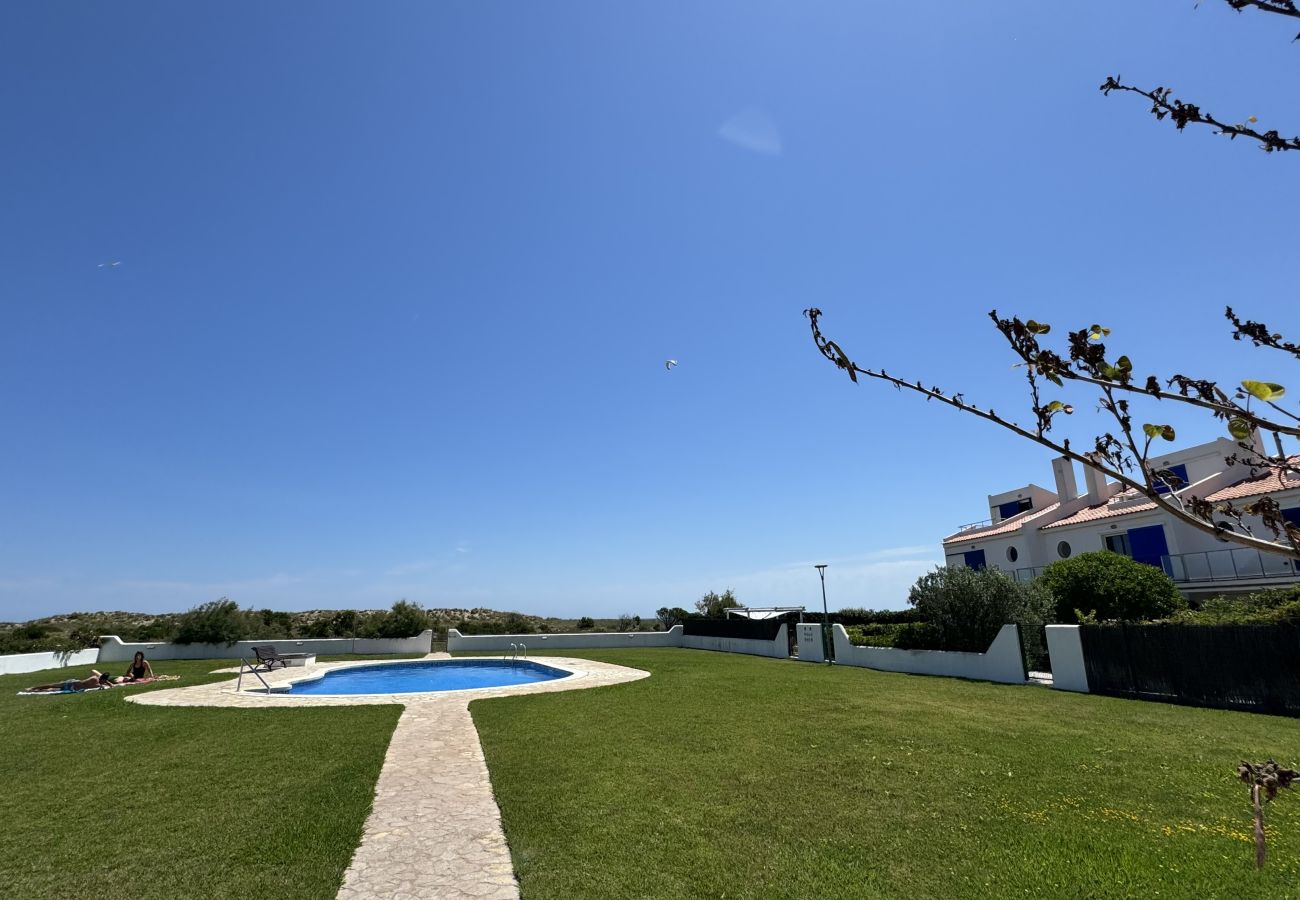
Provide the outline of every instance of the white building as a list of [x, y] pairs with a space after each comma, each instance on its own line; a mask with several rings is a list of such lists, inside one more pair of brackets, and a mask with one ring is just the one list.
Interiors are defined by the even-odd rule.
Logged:
[[[1236, 545], [1180, 522], [1143, 495], [1112, 482], [1096, 469], [1084, 465], [1084, 489], [1077, 489], [1074, 464], [1064, 457], [1052, 461], [1055, 492], [1033, 484], [987, 497], [992, 518], [963, 527], [942, 541], [948, 565], [996, 566], [1021, 580], [1033, 579], [1049, 563], [1084, 552], [1109, 549], [1163, 569], [1189, 597], [1241, 592], [1300, 581], [1300, 564], [1290, 558]], [[1184, 485], [1175, 494], [1202, 497], [1212, 502], [1231, 500], [1240, 508], [1246, 500], [1266, 494], [1274, 495], [1288, 520], [1300, 526], [1300, 477], [1290, 476], [1284, 480], [1273, 474], [1251, 479], [1245, 467], [1227, 465], [1226, 458], [1240, 450], [1236, 443], [1226, 438], [1152, 459], [1153, 464], [1176, 473]], [[1252, 522], [1255, 534], [1272, 539], [1272, 532]]]

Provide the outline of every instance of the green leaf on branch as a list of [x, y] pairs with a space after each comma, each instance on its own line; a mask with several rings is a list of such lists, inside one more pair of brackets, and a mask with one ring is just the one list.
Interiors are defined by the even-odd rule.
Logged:
[[1169, 441], [1175, 440], [1175, 431], [1171, 425], [1151, 424], [1149, 423], [1142, 426], [1144, 434], [1149, 438], [1153, 439], [1159, 437]]
[[1235, 439], [1241, 441], [1248, 439], [1251, 433], [1251, 428], [1248, 422], [1244, 419], [1237, 417], [1229, 420], [1228, 429], [1231, 436]]
[[1097, 324], [1094, 324], [1089, 327], [1087, 335], [1088, 339], [1098, 341], [1107, 336], [1111, 333], [1111, 329], [1103, 327]]
[[1026, 329], [1032, 333], [1040, 335], [1049, 333], [1051, 328], [1050, 324], [1040, 323], [1030, 318], [1025, 324]]
[[1248, 380], [1244, 380], [1240, 383], [1245, 391], [1259, 400], [1266, 401], [1277, 399], [1285, 394], [1285, 387], [1275, 383]]

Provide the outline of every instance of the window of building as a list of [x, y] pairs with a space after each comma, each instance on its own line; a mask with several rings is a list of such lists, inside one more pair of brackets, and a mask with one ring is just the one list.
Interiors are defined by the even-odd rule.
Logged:
[[1131, 546], [1127, 532], [1123, 533], [1106, 535], [1104, 539], [1105, 548], [1109, 551], [1131, 557], [1132, 555]]
[[1059, 557], [1063, 559], [1069, 558], [1072, 552], [1072, 549], [1069, 543], [1065, 541], [1060, 541], [1057, 546], [1057, 552]]
[[1000, 519], [1006, 519], [1028, 510], [1032, 509], [1032, 498], [1023, 498], [1006, 503], [1000, 504], [998, 508]]
[[1013, 546], [1009, 546], [1006, 551], [1006, 556], [1007, 560], [1014, 563], [1018, 558], [1018, 550]]
[[[1179, 464], [1156, 470], [1154, 474], [1165, 478], [1174, 483], [1176, 491], [1187, 486], [1190, 482], [1188, 476], [1186, 465]], [[1155, 489], [1158, 494], [1168, 493], [1170, 488], [1156, 478], [1155, 483]]]

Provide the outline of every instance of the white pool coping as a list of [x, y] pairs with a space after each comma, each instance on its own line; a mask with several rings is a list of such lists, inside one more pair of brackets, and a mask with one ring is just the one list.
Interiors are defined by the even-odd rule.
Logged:
[[[568, 679], [580, 676], [581, 668], [531, 659], [513, 659], [509, 657], [474, 656], [468, 657], [364, 661], [350, 661], [317, 665], [306, 674], [273, 684], [270, 697], [291, 697], [293, 686], [324, 680], [327, 675], [355, 668], [375, 668], [419, 665], [436, 666], [474, 661], [529, 663], [563, 673], [560, 677], [516, 685], [446, 689], [434, 691], [407, 691], [339, 694], [315, 694], [311, 696], [378, 698], [389, 700], [396, 698], [428, 699], [427, 695], [438, 695], [487, 690], [494, 691]], [[245, 692], [250, 691], [266, 696], [267, 692], [256, 678], [245, 673]], [[256, 687], [246, 687], [250, 677]]]

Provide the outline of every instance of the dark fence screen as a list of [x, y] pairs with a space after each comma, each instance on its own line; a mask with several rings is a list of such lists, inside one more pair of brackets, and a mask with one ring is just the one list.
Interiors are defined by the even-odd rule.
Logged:
[[740, 618], [711, 620], [697, 620], [687, 619], [683, 623], [685, 635], [750, 639], [759, 640], [774, 640], [781, 626], [784, 622], [778, 619], [760, 620], [752, 620]]
[[1090, 691], [1108, 695], [1300, 717], [1300, 628], [1288, 625], [1198, 626], [1152, 625], [1085, 625], [1079, 629]]

